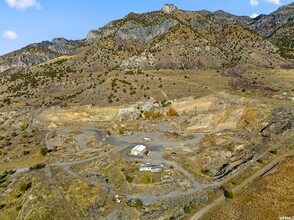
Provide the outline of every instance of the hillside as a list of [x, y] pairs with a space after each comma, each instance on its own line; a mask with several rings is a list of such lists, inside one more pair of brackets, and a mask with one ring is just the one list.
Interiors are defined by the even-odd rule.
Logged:
[[284, 57], [291, 58], [289, 59], [294, 59], [294, 37], [293, 39], [294, 33], [294, 23], [288, 23], [290, 24], [286, 24], [280, 28], [271, 35], [269, 39], [273, 42], [280, 47], [281, 55]]
[[268, 37], [285, 25], [289, 23], [293, 23], [294, 21], [294, 3], [284, 6], [280, 7], [279, 9], [272, 13], [268, 15], [261, 15], [254, 19], [253, 20], [253, 21], [249, 23], [248, 27], [254, 31], [265, 37]]
[[[193, 12], [180, 10], [173, 5], [166, 5], [159, 11], [139, 14], [131, 13], [119, 20], [113, 21], [99, 29], [90, 31], [85, 40], [77, 41], [71, 41], [60, 38], [31, 45], [0, 57], [0, 71], [2, 72], [11, 68], [28, 68], [64, 55], [70, 55], [77, 54], [77, 58], [95, 63], [97, 67], [108, 70], [115, 68], [128, 69], [138, 68], [145, 69], [169, 69], [182, 68], [189, 69], [226, 67], [240, 65], [271, 66], [287, 65], [288, 61], [284, 59], [292, 58], [293, 48], [284, 46], [290, 43], [294, 10], [293, 4], [282, 7], [268, 15], [261, 15], [254, 19], [244, 16], [237, 16], [221, 11], [212, 12], [206, 11]], [[112, 62], [105, 64], [104, 57], [109, 57]], [[286, 31], [288, 37], [282, 37]], [[161, 52], [164, 47], [164, 53]]]
[[82, 41], [76, 41], [68, 40], [61, 38], [56, 38], [51, 41], [44, 41], [40, 43], [31, 44], [21, 49], [7, 54], [0, 57], [0, 72], [2, 72], [11, 69], [9, 68], [26, 69], [39, 64], [53, 59], [65, 55], [71, 55], [77, 53], [78, 48], [82, 46]]

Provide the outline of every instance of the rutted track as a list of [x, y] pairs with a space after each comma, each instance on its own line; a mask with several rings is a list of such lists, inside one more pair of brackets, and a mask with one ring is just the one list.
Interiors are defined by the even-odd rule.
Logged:
[[[249, 183], [259, 176], [261, 176], [273, 167], [275, 167], [277, 163], [278, 163], [285, 159], [285, 157], [292, 156], [294, 155], [294, 152], [284, 155], [280, 156], [273, 161], [268, 164], [260, 170], [248, 178], [239, 185], [232, 189], [233, 192], [237, 192], [240, 190]], [[203, 215], [215, 206], [219, 204], [221, 202], [225, 200], [225, 198], [226, 197], [222, 196], [218, 198], [210, 204], [203, 208], [194, 215], [191, 219], [192, 220], [196, 220], [200, 219]]]

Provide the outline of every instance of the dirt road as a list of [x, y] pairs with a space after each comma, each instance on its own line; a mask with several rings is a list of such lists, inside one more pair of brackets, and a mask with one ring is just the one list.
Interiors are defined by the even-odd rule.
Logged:
[[[284, 157], [293, 156], [294, 154], [294, 152], [290, 153], [288, 153], [288, 154], [277, 157], [276, 159], [268, 164], [260, 170], [248, 178], [239, 185], [232, 189], [233, 192], [236, 193], [249, 183], [251, 182], [256, 178], [262, 175], [284, 159], [286, 158]], [[191, 219], [192, 220], [196, 220], [200, 219], [203, 215], [215, 206], [225, 200], [225, 198], [226, 197], [222, 196], [220, 197], [210, 204], [203, 208], [194, 215]]]

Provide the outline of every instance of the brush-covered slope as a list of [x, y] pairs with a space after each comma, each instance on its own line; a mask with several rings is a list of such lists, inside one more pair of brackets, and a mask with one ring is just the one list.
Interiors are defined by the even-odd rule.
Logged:
[[[109, 58], [107, 64], [109, 66], [108, 71], [112, 68], [129, 69], [186, 69], [215, 68], [239, 65], [277, 66], [285, 63], [278, 53], [278, 47], [266, 39], [242, 25], [246, 26], [252, 20], [248, 17], [239, 17], [220, 11], [213, 13], [205, 11], [197, 12], [183, 11], [178, 9], [172, 5], [165, 5], [161, 11], [141, 14], [132, 13], [120, 20], [112, 22], [100, 29], [91, 31], [88, 35], [87, 42], [94, 44], [91, 49], [92, 53], [87, 53], [87, 59], [91, 60], [95, 55], [99, 54], [99, 60], [96, 60], [95, 65], [99, 63], [105, 68], [105, 59]], [[109, 42], [106, 44], [114, 47], [105, 54], [105, 47], [101, 46], [102, 42]], [[127, 56], [122, 55], [122, 51], [127, 51]], [[117, 62], [111, 65], [113, 59]], [[118, 57], [113, 54], [120, 54]]]
[[244, 16], [237, 16], [221, 11], [212, 12], [206, 11], [187, 11], [179, 10], [175, 5], [166, 5], [159, 11], [139, 14], [131, 13], [121, 19], [109, 23], [102, 28], [90, 31], [85, 41], [71, 41], [59, 38], [54, 40], [30, 45], [22, 49], [0, 57], [0, 72], [14, 67], [19, 68], [28, 68], [63, 55], [75, 54], [73, 60], [77, 62], [83, 61], [88, 68], [110, 71], [114, 69], [173, 69], [182, 68], [186, 69], [215, 68], [243, 65], [268, 66], [266, 67], [285, 65], [288, 61], [284, 58], [292, 58], [293, 53], [291, 48], [293, 24], [293, 4], [281, 7], [270, 15], [262, 15], [254, 19]]
[[283, 26], [272, 34], [269, 39], [277, 44], [280, 48], [281, 54], [282, 56], [287, 58], [294, 59], [294, 23], [289, 23]]

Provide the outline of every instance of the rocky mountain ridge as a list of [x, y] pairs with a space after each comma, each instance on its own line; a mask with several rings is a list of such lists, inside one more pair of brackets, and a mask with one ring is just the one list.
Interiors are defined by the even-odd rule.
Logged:
[[6, 71], [11, 68], [28, 68], [39, 64], [53, 59], [65, 55], [69, 55], [77, 53], [77, 49], [81, 46], [82, 41], [67, 40], [63, 38], [56, 38], [51, 41], [45, 41], [38, 43], [31, 44], [21, 49], [4, 55], [0, 57], [0, 72]]
[[[118, 50], [127, 51], [119, 58], [114, 50], [111, 54], [108, 48], [107, 57], [118, 61], [110, 67], [113, 68], [119, 67], [123, 69], [142, 68], [152, 69], [165, 68], [216, 68], [242, 64], [250, 64], [263, 66], [282, 65], [288, 62], [284, 58], [293, 58], [293, 50], [291, 32], [294, 19], [294, 4], [292, 3], [268, 15], [261, 15], [256, 18], [251, 18], [247, 16], [236, 16], [223, 11], [210, 12], [206, 11], [189, 11], [179, 10], [176, 6], [169, 4], [163, 6], [162, 10], [140, 14], [130, 13], [122, 19], [110, 22], [102, 28], [90, 31], [85, 40], [77, 41], [72, 41], [59, 38], [31, 45], [0, 57], [0, 72], [13, 68], [28, 68], [64, 55], [83, 54], [88, 54], [87, 59], [94, 59], [94, 54], [104, 54], [106, 49], [102, 46], [108, 43], [115, 44]], [[99, 66], [104, 67], [98, 60], [93, 61]], [[281, 37], [286, 33], [287, 38]], [[169, 57], [167, 59], [161, 58], [163, 56]], [[99, 56], [103, 61], [105, 58]]]

